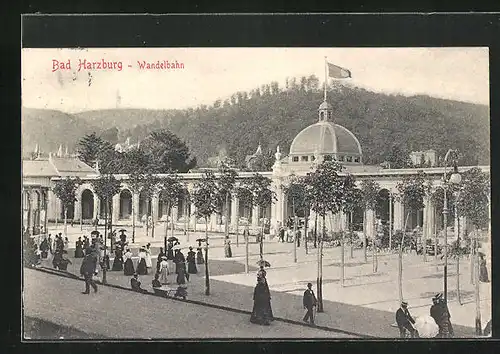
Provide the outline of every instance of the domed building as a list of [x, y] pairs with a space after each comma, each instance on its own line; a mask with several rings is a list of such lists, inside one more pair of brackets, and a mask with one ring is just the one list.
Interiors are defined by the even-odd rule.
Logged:
[[319, 106], [318, 113], [318, 122], [307, 127], [297, 134], [290, 147], [290, 152], [288, 157], [288, 161], [291, 166], [297, 164], [306, 164], [310, 165], [311, 163], [331, 160], [341, 162], [346, 165], [351, 164], [362, 164], [362, 150], [359, 141], [353, 133], [343, 126], [333, 123], [332, 105], [325, 101]]

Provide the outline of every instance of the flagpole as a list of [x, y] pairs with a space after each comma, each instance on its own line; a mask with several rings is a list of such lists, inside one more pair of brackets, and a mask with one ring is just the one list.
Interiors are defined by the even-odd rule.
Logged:
[[326, 103], [327, 97], [327, 56], [324, 57], [325, 61], [325, 73], [324, 90], [324, 100]]

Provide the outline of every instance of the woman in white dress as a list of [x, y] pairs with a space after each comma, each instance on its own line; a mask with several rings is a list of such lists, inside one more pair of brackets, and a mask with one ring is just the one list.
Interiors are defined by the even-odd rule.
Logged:
[[168, 284], [168, 279], [169, 271], [168, 266], [167, 257], [163, 256], [161, 260], [160, 267], [160, 276], [159, 280], [162, 285]]
[[152, 268], [152, 263], [151, 254], [150, 243], [148, 243], [145, 250], [146, 254], [145, 258], [146, 266], [148, 269]]

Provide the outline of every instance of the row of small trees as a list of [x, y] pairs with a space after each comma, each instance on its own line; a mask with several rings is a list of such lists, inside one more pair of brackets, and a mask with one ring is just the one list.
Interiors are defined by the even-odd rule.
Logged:
[[[275, 193], [270, 189], [271, 180], [257, 173], [237, 187], [236, 183], [237, 173], [226, 164], [222, 164], [219, 169], [217, 175], [212, 172], [205, 172], [202, 179], [195, 185], [194, 191], [190, 194], [175, 173], [161, 178], [149, 173], [133, 172], [130, 176], [128, 183], [134, 193], [142, 192], [149, 201], [159, 191], [163, 202], [167, 204], [167, 215], [171, 215], [172, 208], [180, 198], [194, 202], [197, 216], [205, 218], [205, 243], [205, 260], [206, 294], [210, 293], [208, 262], [208, 220], [214, 213], [225, 214], [225, 236], [229, 238], [228, 207], [231, 194], [236, 193], [238, 199], [248, 205], [257, 206], [265, 210], [276, 198]], [[377, 183], [369, 179], [362, 180], [358, 189], [354, 176], [341, 174], [343, 166], [333, 161], [325, 161], [317, 166], [315, 170], [301, 178], [293, 176], [284, 186], [284, 190], [292, 201], [292, 209], [294, 216], [301, 207], [307, 213], [312, 209], [322, 220], [322, 231], [318, 240], [318, 274], [317, 279], [318, 311], [323, 311], [322, 290], [322, 258], [323, 242], [327, 233], [326, 226], [326, 217], [343, 212], [351, 216], [357, 208], [374, 212], [380, 187]], [[477, 167], [465, 172], [463, 182], [456, 199], [457, 211], [458, 215], [467, 217], [477, 230], [484, 221], [489, 190], [487, 177]], [[424, 208], [424, 198], [430, 195], [432, 183], [422, 171], [417, 174], [405, 177], [398, 185], [394, 198], [402, 203], [407, 211], [398, 249], [398, 285], [400, 301], [403, 300], [402, 280], [403, 272], [403, 248], [408, 220], [411, 212]], [[120, 190], [121, 183], [112, 175], [106, 174], [92, 181], [96, 194], [106, 202], [106, 216], [112, 205], [111, 200]], [[65, 179], [57, 182], [53, 192], [62, 200], [65, 210], [76, 200], [75, 195], [76, 188], [81, 181], [77, 179]], [[341, 284], [344, 285], [345, 275], [345, 261], [344, 257], [345, 233], [341, 231]], [[373, 271], [377, 272], [377, 246], [372, 241], [373, 263]], [[260, 260], [263, 261], [263, 230], [261, 230], [260, 245]], [[246, 246], [246, 258], [245, 267], [248, 272], [248, 238], [245, 238]], [[365, 262], [367, 259], [367, 242], [365, 234], [363, 245]], [[165, 243], [167, 238], [167, 229], [165, 229]], [[133, 238], [135, 234], [135, 225], [133, 225]], [[348, 224], [351, 232], [352, 222]], [[154, 223], [152, 234], [154, 237]]]

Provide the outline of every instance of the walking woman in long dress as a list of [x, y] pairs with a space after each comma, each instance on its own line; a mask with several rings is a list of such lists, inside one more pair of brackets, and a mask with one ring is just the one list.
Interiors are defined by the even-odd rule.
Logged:
[[258, 277], [256, 286], [254, 290], [253, 301], [254, 299], [254, 304], [250, 320], [250, 322], [263, 325], [269, 325], [271, 320], [268, 307], [270, 303], [270, 294], [265, 283], [264, 278]]
[[204, 259], [202, 249], [203, 248], [199, 247], [197, 248], [196, 259], [196, 263], [200, 265], [200, 264], [204, 264]]
[[167, 258], [166, 256], [162, 256], [161, 258], [160, 267], [160, 276], [159, 280], [161, 284], [166, 285], [164, 284], [168, 284], [168, 278], [169, 272]]
[[142, 275], [147, 275], [148, 273], [146, 263], [146, 250], [145, 248], [141, 248], [138, 255], [139, 257], [139, 262], [137, 266], [137, 274]]
[[145, 260], [146, 262], [146, 266], [149, 271], [152, 267], [151, 251], [150, 247], [150, 243], [149, 242], [146, 246], [145, 250], [146, 256]]
[[126, 253], [124, 255], [125, 262], [124, 263], [124, 275], [131, 276], [135, 273], [134, 265], [132, 259], [132, 254], [130, 251], [130, 249], [127, 249]]
[[197, 273], [196, 262], [196, 258], [195, 260], [196, 255], [194, 251], [193, 252], [193, 247], [189, 247], [189, 251], [187, 254], [187, 258], [186, 258], [188, 266], [188, 273], [191, 274], [195, 274]]
[[112, 271], [119, 271], [123, 270], [123, 253], [121, 248], [119, 247], [115, 249], [115, 256], [112, 267]]

